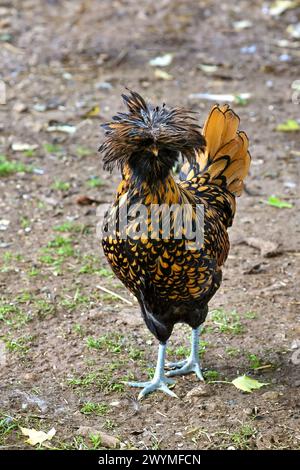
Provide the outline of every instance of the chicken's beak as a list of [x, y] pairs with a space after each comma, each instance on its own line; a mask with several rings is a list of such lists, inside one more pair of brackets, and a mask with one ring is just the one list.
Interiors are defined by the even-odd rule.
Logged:
[[158, 156], [159, 150], [157, 146], [157, 144], [156, 146], [155, 144], [151, 146], [150, 149], [151, 153], [156, 157]]

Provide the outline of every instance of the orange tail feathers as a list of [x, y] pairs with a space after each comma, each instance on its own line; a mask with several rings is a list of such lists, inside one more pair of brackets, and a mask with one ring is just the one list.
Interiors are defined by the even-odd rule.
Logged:
[[207, 175], [210, 182], [217, 185], [224, 187], [234, 195], [239, 196], [242, 192], [244, 186], [243, 181], [248, 174], [251, 158], [248, 149], [249, 142], [245, 133], [238, 130], [240, 119], [228, 105], [219, 106], [215, 105], [212, 109], [204, 125], [203, 131], [206, 141], [206, 151], [197, 154], [197, 161], [201, 175]]

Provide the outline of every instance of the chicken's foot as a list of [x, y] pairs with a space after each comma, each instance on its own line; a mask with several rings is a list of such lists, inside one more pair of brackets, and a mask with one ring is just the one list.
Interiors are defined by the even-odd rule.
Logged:
[[158, 356], [155, 373], [153, 378], [151, 381], [143, 382], [125, 382], [128, 386], [139, 387], [143, 388], [139, 394], [137, 399], [141, 399], [148, 394], [156, 390], [160, 390], [169, 395], [178, 398], [174, 392], [168, 388], [168, 384], [174, 384], [174, 381], [166, 377], [164, 369], [165, 364], [166, 344], [159, 343], [159, 347]]
[[201, 330], [201, 326], [197, 328], [192, 330], [191, 347], [191, 351], [190, 355], [187, 359], [180, 361], [171, 363], [167, 363], [167, 367], [175, 370], [171, 370], [166, 373], [167, 377], [170, 377], [178, 375], [185, 375], [194, 372], [201, 381], [205, 381], [202, 374], [201, 367], [199, 357], [199, 335]]

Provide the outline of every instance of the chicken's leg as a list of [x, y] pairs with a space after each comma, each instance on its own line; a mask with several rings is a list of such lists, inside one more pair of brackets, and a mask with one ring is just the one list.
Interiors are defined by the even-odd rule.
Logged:
[[152, 380], [147, 382], [126, 382], [127, 385], [135, 387], [141, 387], [143, 388], [139, 394], [138, 399], [142, 398], [146, 395], [156, 390], [160, 390], [171, 396], [178, 398], [174, 392], [168, 388], [168, 384], [172, 384], [175, 382], [172, 380], [167, 378], [165, 374], [164, 368], [165, 364], [166, 344], [159, 343], [158, 357], [154, 376]]
[[169, 377], [171, 376], [182, 375], [188, 374], [194, 372], [200, 380], [205, 381], [202, 374], [201, 367], [199, 357], [199, 335], [201, 330], [201, 326], [197, 328], [192, 330], [191, 349], [190, 356], [185, 360], [173, 363], [168, 363], [167, 366], [168, 367], [175, 370], [168, 371], [166, 375]]

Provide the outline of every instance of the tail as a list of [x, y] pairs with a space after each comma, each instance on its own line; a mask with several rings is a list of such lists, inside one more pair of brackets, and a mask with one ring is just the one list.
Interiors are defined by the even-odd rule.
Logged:
[[212, 109], [204, 125], [203, 131], [206, 141], [206, 148], [204, 152], [197, 153], [196, 160], [196, 164], [193, 168], [189, 167], [189, 172], [185, 175], [185, 179], [189, 180], [193, 178], [198, 174], [205, 178], [205, 183], [210, 183], [221, 187], [225, 189], [235, 196], [240, 196], [244, 186], [243, 180], [248, 174], [251, 158], [248, 149], [248, 139], [245, 133], [238, 130], [240, 119], [228, 105], [219, 106], [215, 105]]

